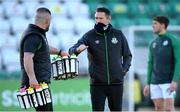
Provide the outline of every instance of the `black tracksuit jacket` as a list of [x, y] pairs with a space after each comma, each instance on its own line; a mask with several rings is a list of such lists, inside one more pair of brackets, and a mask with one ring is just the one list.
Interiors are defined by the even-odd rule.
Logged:
[[[91, 85], [103, 85], [122, 84], [123, 82], [124, 76], [129, 69], [131, 62], [132, 57], [127, 41], [125, 37], [121, 31], [113, 28], [110, 24], [108, 28], [106, 31], [102, 32], [95, 28], [85, 33], [81, 39], [79, 39], [77, 43], [69, 49], [69, 53], [71, 54], [75, 53], [77, 56], [78, 54], [75, 49], [79, 46], [79, 45], [84, 44], [87, 46], [89, 46], [87, 50], [88, 50], [89, 70], [91, 81]], [[82, 63], [84, 62], [79, 62]]]

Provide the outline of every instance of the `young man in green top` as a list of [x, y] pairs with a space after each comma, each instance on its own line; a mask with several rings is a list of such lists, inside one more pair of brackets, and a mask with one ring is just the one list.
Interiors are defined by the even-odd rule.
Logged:
[[155, 106], [155, 110], [160, 111], [171, 111], [175, 109], [174, 106], [174, 102], [175, 92], [177, 88], [177, 81], [180, 74], [180, 39], [168, 33], [167, 32], [167, 27], [169, 23], [169, 19], [166, 17], [162, 16], [158, 16], [153, 19], [153, 30], [158, 36], [157, 38], [152, 41], [149, 47], [149, 55], [147, 79], [148, 83], [145, 87], [144, 90], [144, 96], [148, 96], [150, 91], [151, 96], [151, 100], [152, 99]]

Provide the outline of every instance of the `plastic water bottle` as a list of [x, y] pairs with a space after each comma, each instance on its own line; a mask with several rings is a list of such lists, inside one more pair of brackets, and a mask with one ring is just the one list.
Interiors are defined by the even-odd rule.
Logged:
[[28, 94], [30, 101], [32, 107], [37, 107], [38, 105], [37, 99], [33, 88], [31, 87], [30, 87], [27, 89], [28, 93]]
[[22, 88], [20, 94], [20, 95], [22, 98], [22, 100], [24, 104], [24, 108], [27, 109], [31, 107], [29, 98], [25, 88]]
[[56, 60], [57, 68], [58, 73], [57, 71], [58, 75], [58, 76], [63, 74], [64, 72], [63, 65], [61, 57], [58, 56]]
[[70, 63], [71, 73], [76, 73], [76, 66], [77, 56], [74, 54], [70, 56]]
[[46, 103], [51, 103], [52, 102], [49, 88], [47, 83], [44, 82], [41, 84], [43, 91], [45, 97]]
[[17, 97], [19, 104], [19, 105], [21, 108], [25, 108], [22, 97], [21, 96], [21, 91], [19, 90], [17, 90]]
[[56, 62], [56, 58], [54, 57], [52, 60], [52, 65], [51, 63], [52, 67], [51, 71], [52, 69], [52, 72], [53, 78], [57, 78], [58, 77], [57, 68]]
[[61, 58], [64, 60], [65, 68], [65, 72], [66, 74], [70, 73], [70, 68], [69, 59], [67, 55], [66, 55]]
[[41, 107], [42, 106], [46, 104], [45, 97], [43, 93], [42, 87], [40, 85], [35, 87], [35, 92], [37, 97], [38, 103]]

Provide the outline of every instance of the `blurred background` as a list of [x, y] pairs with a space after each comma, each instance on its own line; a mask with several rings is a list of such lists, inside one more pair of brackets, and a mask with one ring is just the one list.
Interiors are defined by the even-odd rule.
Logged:
[[[108, 7], [112, 13], [112, 20], [111, 24], [115, 27], [123, 31], [129, 43], [130, 48], [133, 54], [133, 59], [131, 68], [125, 78], [123, 105], [123, 110], [134, 110], [134, 109], [146, 111], [153, 109], [153, 105], [149, 97], [143, 97], [142, 90], [146, 82], [147, 59], [148, 53], [148, 45], [151, 40], [157, 36], [152, 33], [151, 25], [153, 16], [164, 15], [169, 17], [170, 21], [170, 25], [168, 28], [169, 32], [173, 33], [180, 38], [180, 0], [0, 0], [0, 111], [21, 110], [16, 99], [16, 91], [20, 86], [21, 72], [20, 74], [19, 51], [19, 44], [22, 33], [29, 23], [33, 23], [35, 12], [37, 8], [43, 6], [49, 8], [52, 13], [52, 23], [49, 32], [46, 34], [50, 45], [67, 51], [83, 34], [94, 27], [94, 14], [97, 7], [102, 6]], [[78, 77], [74, 79], [63, 81], [52, 81], [51, 87], [53, 95], [54, 106], [54, 110], [61, 111], [91, 111], [91, 105], [89, 91], [89, 85], [88, 64], [86, 53], [86, 51], [78, 56], [80, 63], [80, 73]], [[175, 102], [176, 108], [180, 108], [180, 88], [178, 88]], [[107, 106], [105, 110], [109, 110]]]

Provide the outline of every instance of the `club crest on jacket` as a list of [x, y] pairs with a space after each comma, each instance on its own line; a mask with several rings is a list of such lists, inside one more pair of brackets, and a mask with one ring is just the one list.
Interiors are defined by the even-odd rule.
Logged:
[[117, 44], [118, 42], [117, 38], [113, 37], [111, 41], [113, 44]]

